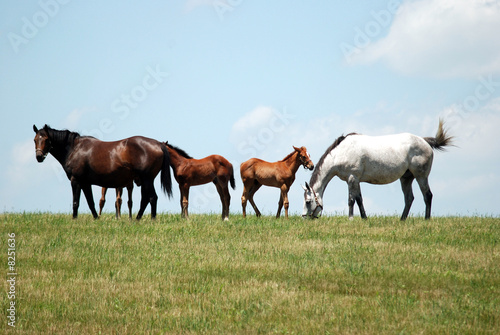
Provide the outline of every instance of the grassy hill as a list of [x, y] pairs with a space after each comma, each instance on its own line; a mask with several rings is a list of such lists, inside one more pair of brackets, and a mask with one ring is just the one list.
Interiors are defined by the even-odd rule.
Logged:
[[[73, 221], [69, 215], [27, 213], [0, 215], [0, 262], [4, 277], [8, 279], [8, 234], [15, 234], [15, 269], [16, 273], [15, 300], [2, 293], [0, 332], [13, 331], [7, 320], [9, 304], [14, 300], [16, 304], [16, 333], [82, 334], [189, 333], [308, 333], [312, 334], [443, 333], [500, 333], [500, 219], [483, 217], [441, 217], [427, 221], [415, 217], [401, 223], [396, 217], [372, 217], [367, 220], [332, 217], [311, 221], [296, 217], [281, 219], [232, 216], [229, 222], [222, 222], [217, 215], [192, 215], [191, 220], [182, 220], [179, 215], [160, 214], [156, 221], [146, 219], [141, 221], [117, 220], [110, 213], [96, 221], [86, 214]], [[4, 292], [9, 292], [9, 283], [3, 279]]]

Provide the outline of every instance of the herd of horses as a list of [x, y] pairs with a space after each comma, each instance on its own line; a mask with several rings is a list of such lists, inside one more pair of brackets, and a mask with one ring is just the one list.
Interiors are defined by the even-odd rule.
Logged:
[[[160, 174], [161, 187], [168, 197], [172, 196], [171, 168], [179, 186], [182, 217], [188, 218], [189, 190], [191, 186], [214, 183], [222, 204], [222, 220], [228, 220], [230, 203], [229, 185], [235, 190], [233, 166], [228, 160], [218, 154], [195, 160], [181, 149], [168, 143], [140, 136], [136, 136], [117, 141], [107, 142], [66, 130], [56, 130], [47, 125], [39, 130], [34, 124], [36, 160], [42, 163], [49, 153], [60, 163], [71, 183], [73, 198], [73, 218], [77, 217], [82, 190], [93, 216], [97, 218], [101, 215], [108, 187], [116, 189], [116, 216], [120, 217], [123, 188], [127, 188], [129, 215], [132, 219], [132, 192], [135, 184], [141, 188], [140, 206], [136, 219], [141, 219], [148, 204], [151, 208], [151, 217], [156, 218], [158, 197], [154, 185], [155, 178]], [[335, 176], [348, 183], [349, 195], [349, 217], [353, 218], [353, 207], [357, 202], [362, 219], [366, 218], [359, 183], [388, 184], [400, 179], [405, 201], [405, 206], [401, 219], [406, 219], [413, 201], [412, 182], [416, 179], [424, 197], [426, 207], [425, 218], [430, 219], [432, 196], [428, 183], [433, 157], [433, 149], [441, 150], [452, 143], [452, 136], [448, 135], [440, 119], [435, 137], [421, 137], [409, 133], [383, 136], [369, 136], [353, 133], [337, 138], [325, 152], [315, 166], [305, 147], [297, 147], [282, 160], [270, 163], [254, 157], [242, 163], [240, 169], [243, 191], [241, 199], [243, 216], [245, 217], [247, 201], [251, 204], [257, 216], [261, 215], [252, 197], [262, 185], [280, 188], [281, 193], [276, 217], [280, 217], [283, 206], [287, 219], [289, 206], [288, 193], [300, 166], [313, 171], [310, 181], [304, 185], [304, 218], [318, 218], [323, 210], [323, 195], [329, 181]], [[91, 185], [102, 186], [99, 215], [96, 211]]]

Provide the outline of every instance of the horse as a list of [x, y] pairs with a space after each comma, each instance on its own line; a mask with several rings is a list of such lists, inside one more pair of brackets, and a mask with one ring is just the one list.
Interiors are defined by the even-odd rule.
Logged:
[[295, 175], [298, 169], [301, 165], [310, 170], [314, 170], [314, 165], [305, 147], [298, 148], [294, 146], [294, 151], [288, 155], [281, 161], [271, 163], [256, 158], [252, 158], [244, 162], [240, 166], [240, 170], [241, 176], [244, 186], [243, 194], [241, 198], [243, 213], [243, 217], [246, 217], [246, 209], [247, 199], [251, 204], [258, 218], [261, 214], [254, 201], [253, 197], [257, 190], [263, 185], [280, 188], [281, 192], [276, 218], [280, 217], [282, 207], [284, 206], [285, 210], [285, 218], [288, 218], [288, 210], [289, 206], [288, 195], [290, 188], [295, 179]]
[[57, 130], [46, 125], [40, 130], [34, 124], [36, 157], [39, 163], [43, 162], [49, 152], [61, 164], [71, 184], [73, 196], [73, 218], [77, 218], [81, 192], [83, 190], [86, 200], [94, 218], [98, 217], [93, 199], [91, 185], [96, 185], [108, 188], [114, 188], [127, 187], [133, 180], [141, 189], [141, 200], [140, 209], [137, 215], [137, 221], [141, 218], [149, 202], [151, 206], [151, 218], [156, 218], [157, 201], [158, 197], [154, 188], [154, 179], [161, 170], [161, 185], [164, 192], [170, 197], [172, 196], [170, 169], [170, 158], [166, 146], [159, 141], [141, 136], [136, 136], [113, 142], [104, 142], [90, 136], [82, 136], [78, 133], [67, 130]]
[[[122, 187], [118, 187], [117, 189], [116, 187], [116, 199], [115, 203], [116, 217], [118, 220], [121, 216], [121, 211], [122, 199], [123, 189]], [[127, 186], [128, 196], [128, 203], [127, 201], [129, 212], [129, 219], [133, 218], [132, 217], [132, 203], [133, 205], [132, 198], [133, 184], [132, 182]], [[101, 198], [99, 202], [99, 211], [98, 215], [101, 216], [103, 207], [104, 207], [105, 201], [105, 196], [107, 191], [107, 187], [103, 187], [101, 193]]]
[[228, 181], [233, 189], [235, 189], [235, 182], [232, 164], [226, 159], [219, 155], [211, 155], [201, 159], [195, 159], [190, 156], [183, 150], [165, 142], [167, 148], [170, 156], [170, 162], [175, 178], [179, 185], [180, 193], [181, 215], [184, 218], [188, 218], [189, 190], [191, 186], [206, 184], [210, 182], [214, 183], [219, 194], [222, 205], [222, 219], [227, 221], [229, 216], [230, 196], [228, 185]]
[[432, 166], [434, 149], [441, 151], [447, 146], [452, 145], [453, 137], [448, 135], [443, 125], [443, 121], [439, 120], [438, 130], [435, 137], [422, 137], [407, 133], [382, 136], [369, 136], [353, 133], [337, 138], [321, 157], [312, 174], [309, 184], [306, 182], [304, 189], [304, 203], [303, 218], [319, 218], [323, 209], [323, 194], [328, 184], [333, 177], [337, 176], [348, 184], [348, 194], [349, 218], [353, 219], [354, 203], [358, 204], [360, 215], [363, 219], [367, 218], [363, 203], [360, 187], [360, 182], [366, 182], [372, 184], [388, 184], [400, 179], [405, 201], [405, 206], [400, 220], [406, 220], [414, 198], [412, 188], [412, 183], [415, 178], [423, 195], [426, 207], [425, 219], [430, 219], [431, 213], [432, 193], [429, 186], [428, 179]]

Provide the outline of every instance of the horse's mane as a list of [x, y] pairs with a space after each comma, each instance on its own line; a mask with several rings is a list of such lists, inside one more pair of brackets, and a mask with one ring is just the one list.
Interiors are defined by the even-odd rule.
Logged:
[[52, 128], [46, 124], [43, 128], [43, 129], [48, 135], [51, 139], [52, 141], [60, 143], [69, 143], [73, 144], [74, 140], [79, 137], [81, 137], [81, 135], [80, 134], [76, 132], [72, 132], [68, 130], [57, 130]]
[[358, 133], [353, 132], [344, 136], [344, 135], [339, 136], [326, 150], [322, 156], [320, 158], [312, 174], [309, 185], [314, 185], [316, 182], [319, 176], [319, 171], [329, 153], [333, 150], [346, 138], [351, 135], [358, 135]]
[[285, 161], [290, 158], [293, 154], [295, 154], [296, 151], [295, 150], [289, 154], [284, 158], [281, 160], [279, 161], [281, 162]]
[[194, 158], [189, 155], [183, 150], [177, 147], [171, 145], [167, 143], [165, 143], [167, 147], [168, 147], [174, 150], [180, 155], [185, 158], [189, 159], [193, 159]]

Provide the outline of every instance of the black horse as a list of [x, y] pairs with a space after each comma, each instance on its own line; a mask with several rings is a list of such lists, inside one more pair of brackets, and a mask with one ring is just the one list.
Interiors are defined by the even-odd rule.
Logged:
[[42, 162], [49, 152], [59, 161], [71, 183], [73, 194], [73, 218], [77, 217], [81, 191], [83, 191], [93, 216], [97, 218], [92, 192], [91, 185], [98, 185], [102, 187], [112, 188], [127, 187], [133, 180], [141, 189], [141, 200], [140, 209], [137, 215], [137, 220], [141, 218], [148, 203], [151, 205], [151, 217], [156, 218], [157, 202], [157, 196], [154, 186], [154, 179], [161, 170], [161, 184], [164, 192], [171, 198], [172, 192], [170, 169], [170, 157], [166, 146], [162, 143], [153, 139], [137, 136], [113, 142], [105, 142], [89, 136], [81, 136], [77, 133], [66, 130], [56, 130], [46, 125], [41, 130], [34, 126], [35, 138], [36, 158], [38, 162]]

